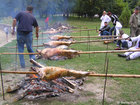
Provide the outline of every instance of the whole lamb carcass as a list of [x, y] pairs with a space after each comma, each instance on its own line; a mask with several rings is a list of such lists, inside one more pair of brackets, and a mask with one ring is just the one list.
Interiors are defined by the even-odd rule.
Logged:
[[68, 48], [68, 46], [64, 45], [59, 45], [61, 46], [57, 46], [56, 48], [63, 49], [63, 50], [67, 50]]
[[51, 29], [44, 32], [44, 34], [56, 34], [61, 32], [61, 30], [57, 30], [52, 28]]
[[68, 76], [66, 77], [72, 76], [77, 78], [81, 78], [89, 75], [91, 73], [87, 72], [80, 71], [65, 69], [66, 68], [54, 67], [47, 67], [39, 68], [35, 67], [37, 68], [32, 67], [31, 69], [35, 70], [37, 73], [38, 71], [38, 73], [41, 77], [42, 79], [47, 80], [51, 80], [63, 77]]
[[71, 38], [71, 36], [64, 36], [60, 35], [56, 35], [54, 36], [48, 37], [52, 40], [58, 41], [64, 39], [70, 40]]
[[73, 43], [70, 41], [69, 42], [63, 41], [51, 41], [47, 43], [44, 43], [44, 46], [53, 48], [58, 46], [63, 45], [69, 46]]
[[77, 56], [78, 55], [79, 55], [77, 51], [75, 50], [65, 50], [58, 48], [46, 48], [42, 50], [37, 50], [37, 52], [43, 57], [41, 58], [48, 59], [51, 57], [56, 56], [63, 56], [69, 58], [67, 59], [71, 59]]

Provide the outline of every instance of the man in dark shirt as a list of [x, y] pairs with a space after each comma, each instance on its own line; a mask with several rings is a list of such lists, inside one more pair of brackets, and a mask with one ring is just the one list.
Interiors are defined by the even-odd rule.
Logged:
[[109, 34], [110, 27], [106, 21], [104, 24], [104, 27], [99, 30], [99, 34], [102, 36], [103, 35], [110, 35], [110, 32]]
[[[12, 34], [15, 34], [15, 31], [14, 33], [16, 24], [18, 21], [17, 32], [17, 39], [18, 51], [19, 53], [23, 53], [24, 51], [24, 44], [26, 44], [28, 52], [31, 53], [33, 53], [34, 52], [32, 46], [33, 35], [32, 34], [33, 28], [32, 30], [33, 25], [36, 29], [36, 36], [38, 39], [38, 33], [39, 27], [38, 29], [38, 24], [35, 18], [32, 14], [33, 8], [32, 6], [28, 6], [26, 9], [26, 11], [18, 13], [14, 19], [13, 22], [13, 27]], [[24, 55], [19, 55], [19, 57], [21, 68], [25, 68], [25, 66]], [[29, 55], [30, 59], [35, 59], [35, 55]]]

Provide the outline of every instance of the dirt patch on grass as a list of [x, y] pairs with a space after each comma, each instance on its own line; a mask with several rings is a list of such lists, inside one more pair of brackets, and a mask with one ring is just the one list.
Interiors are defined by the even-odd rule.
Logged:
[[[25, 75], [21, 74], [23, 75], [13, 74], [3, 74], [3, 81], [4, 85], [5, 99], [7, 100], [3, 100], [2, 96], [1, 92], [2, 94], [2, 90], [0, 87], [0, 105], [4, 104], [5, 103], [12, 103], [14, 100], [13, 101], [14, 97], [12, 97], [16, 95], [14, 94], [15, 95], [11, 94], [6, 93], [7, 88], [10, 86], [11, 87], [15, 87], [17, 82], [21, 81], [22, 80], [27, 76]], [[0, 81], [0, 85], [1, 87], [1, 83]]]
[[10, 33], [8, 36], [8, 42], [6, 39], [6, 35], [4, 31], [0, 30], [0, 47], [1, 47], [11, 42], [13, 42], [11, 41], [16, 39], [14, 35], [13, 37]]
[[[31, 105], [41, 105], [45, 103], [54, 105], [54, 103], [59, 103], [57, 104], [63, 103], [65, 105], [68, 103], [81, 103], [88, 102], [90, 100], [97, 100], [96, 102], [102, 103], [103, 93], [104, 79], [102, 78], [87, 78], [86, 80], [84, 85], [82, 86], [78, 89], [72, 94], [62, 94], [60, 97], [48, 98], [44, 100], [33, 100], [35, 101], [23, 100], [24, 101], [18, 103], [22, 104]], [[106, 92], [105, 98], [106, 102], [110, 103], [115, 101], [114, 98], [120, 94], [120, 90], [119, 85], [115, 80], [109, 79], [108, 78]], [[15, 84], [17, 82], [21, 80], [26, 76], [24, 75], [15, 75], [9, 74], [11, 75], [6, 75], [4, 76], [5, 88], [7, 88], [10, 84], [10, 86]], [[6, 100], [8, 101], [2, 101], [2, 96], [0, 99], [0, 104], [4, 103], [8, 103], [12, 105], [14, 104], [12, 98], [11, 98], [12, 96], [8, 94], [6, 94]], [[88, 82], [86, 82], [86, 81], [90, 81]]]

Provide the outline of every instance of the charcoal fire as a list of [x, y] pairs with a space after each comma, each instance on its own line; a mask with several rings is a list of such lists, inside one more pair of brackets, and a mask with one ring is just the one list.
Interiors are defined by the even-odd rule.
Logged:
[[37, 50], [37, 52], [41, 55], [38, 55], [38, 59], [41, 58], [51, 60], [60, 60], [71, 59], [77, 56], [78, 54], [78, 56], [80, 55], [76, 52], [78, 51], [72, 50], [65, 50], [58, 48], [46, 48], [42, 50]]
[[[74, 77], [78, 77], [74, 75], [71, 77], [63, 77], [57, 72], [61, 69], [59, 68], [55, 68], [56, 71], [54, 72], [54, 69], [51, 69], [51, 67], [48, 73], [52, 72], [53, 73], [49, 74], [53, 76], [48, 76], [47, 79], [44, 80], [40, 75], [36, 74], [29, 75], [28, 78], [27, 78], [23, 80], [18, 82], [15, 87], [11, 87], [9, 86], [7, 90], [7, 93], [14, 93], [18, 94], [14, 97], [14, 101], [16, 101], [20, 100], [24, 98], [30, 100], [44, 99], [54, 97], [62, 95], [60, 94], [73, 93], [79, 86], [83, 85], [84, 79], [82, 78], [76, 78]], [[37, 66], [37, 71], [39, 70], [46, 70], [46, 68], [44, 69], [44, 66], [40, 64], [33, 60], [30, 61]], [[78, 73], [77, 71], [76, 74], [79, 77], [81, 77]], [[83, 73], [82, 76], [86, 75], [88, 73]], [[39, 71], [42, 72], [43, 74], [43, 71]], [[49, 80], [49, 81], [47, 80], [48, 78]], [[61, 71], [63, 71], [62, 69]], [[53, 74], [55, 73], [55, 75]], [[57, 69], [59, 70], [56, 70]]]
[[7, 93], [14, 93], [18, 94], [14, 97], [14, 101], [18, 101], [24, 98], [29, 100], [42, 99], [54, 97], [59, 96], [62, 94], [67, 93], [72, 93], [74, 92], [74, 88], [75, 88], [81, 85], [82, 83], [83, 85], [83, 79], [77, 79], [72, 77], [70, 78], [71, 77], [65, 78], [60, 78], [53, 80], [49, 81], [45, 81], [41, 80], [38, 76], [38, 78], [32, 78], [23, 80], [17, 83], [16, 86], [11, 89], [10, 85], [7, 90]]

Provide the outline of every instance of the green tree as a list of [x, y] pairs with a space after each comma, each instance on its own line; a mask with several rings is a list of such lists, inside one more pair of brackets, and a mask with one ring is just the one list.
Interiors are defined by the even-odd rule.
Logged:
[[123, 10], [119, 19], [123, 26], [124, 27], [129, 27], [129, 21], [131, 14], [131, 12], [128, 6], [128, 3], [125, 8]]

